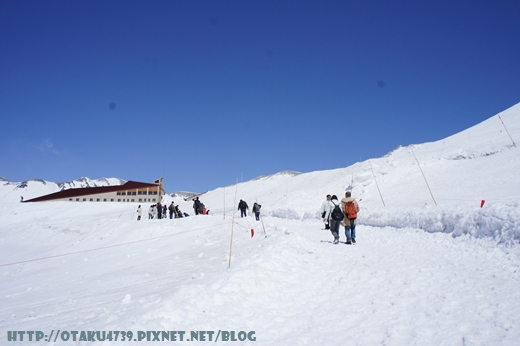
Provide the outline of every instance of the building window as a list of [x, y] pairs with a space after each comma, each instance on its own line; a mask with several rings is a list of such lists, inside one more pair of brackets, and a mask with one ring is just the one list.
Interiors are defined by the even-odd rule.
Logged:
[[100, 198], [96, 198], [98, 199], [95, 201], [99, 202], [100, 200]]
[[76, 198], [76, 201], [80, 201], [80, 199], [78, 198]]
[[84, 198], [83, 197], [83, 201], [86, 201], [88, 199]]
[[134, 202], [135, 200], [136, 199], [131, 199], [131, 202]]
[[138, 195], [142, 195], [142, 191], [138, 191]]
[[107, 202], [107, 199], [105, 197], [103, 201], [106, 202]]
[[114, 202], [114, 199], [113, 198], [109, 201]]
[[138, 201], [141, 202], [142, 202], [142, 198], [139, 198]]
[[121, 199], [118, 199], [118, 202], [121, 202]]
[[71, 198], [69, 198], [69, 201], [73, 201], [73, 199]]

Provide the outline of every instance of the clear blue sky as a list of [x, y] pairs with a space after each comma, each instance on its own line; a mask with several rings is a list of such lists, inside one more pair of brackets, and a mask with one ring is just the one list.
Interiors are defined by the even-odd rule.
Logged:
[[520, 2], [465, 0], [349, 1], [187, 0], [121, 1], [1, 0], [0, 11], [0, 175], [15, 182], [35, 178], [57, 182], [68, 181], [84, 176], [91, 178], [110, 177], [149, 182], [164, 175], [167, 193], [182, 190], [200, 192], [288, 169], [303, 172], [337, 168], [382, 155], [400, 145], [439, 140], [478, 123], [520, 101]]

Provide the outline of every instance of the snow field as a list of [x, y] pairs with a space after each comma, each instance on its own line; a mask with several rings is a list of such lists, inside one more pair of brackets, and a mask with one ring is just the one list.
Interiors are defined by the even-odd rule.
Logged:
[[[512, 146], [496, 116], [465, 131], [441, 141], [398, 148], [384, 157], [342, 168], [296, 175], [288, 171], [207, 192], [200, 198], [212, 213], [175, 220], [147, 220], [148, 205], [143, 204], [143, 220], [136, 222], [137, 203], [79, 203], [67, 202], [19, 203], [20, 195], [37, 196], [57, 188], [51, 184], [35, 180], [24, 184], [5, 183], [0, 190], [0, 278], [0, 325], [4, 342], [7, 331], [35, 330], [158, 331], [255, 331], [256, 341], [238, 342], [251, 345], [516, 345], [520, 336], [520, 252], [519, 147]], [[323, 228], [319, 209], [328, 192], [342, 198], [347, 187], [360, 202], [356, 245], [332, 244], [332, 234]], [[262, 204], [263, 226], [252, 217], [238, 218], [235, 198]], [[513, 138], [520, 138], [520, 104], [500, 113]], [[191, 203], [165, 195], [163, 203], [178, 202], [182, 211], [193, 214]], [[146, 342], [103, 341], [102, 345], [142, 345]], [[67, 345], [92, 345], [88, 342], [62, 342]], [[33, 345], [50, 344], [42, 341]]]
[[[98, 206], [79, 204], [56, 203], [30, 205], [31, 221], [25, 230], [22, 210], [29, 205], [19, 204], [9, 210], [15, 217], [1, 239], [2, 247], [19, 243], [2, 257], [10, 262], [47, 257], [51, 258], [0, 267], [5, 284], [0, 289], [2, 300], [2, 329], [7, 330], [79, 330], [240, 330], [256, 332], [257, 341], [242, 343], [259, 345], [288, 344], [383, 344], [387, 345], [492, 344], [498, 339], [502, 345], [514, 345], [519, 334], [518, 266], [520, 257], [516, 246], [501, 245], [491, 239], [477, 239], [466, 235], [454, 238], [451, 234], [426, 232], [410, 228], [358, 226], [358, 245], [332, 244], [332, 237], [320, 221], [264, 217], [265, 235], [260, 222], [251, 217], [234, 219], [231, 268], [228, 268], [231, 230], [231, 214], [225, 221], [222, 214], [196, 216], [175, 220], [133, 220], [135, 206], [124, 205]], [[251, 228], [256, 231], [251, 239]]]

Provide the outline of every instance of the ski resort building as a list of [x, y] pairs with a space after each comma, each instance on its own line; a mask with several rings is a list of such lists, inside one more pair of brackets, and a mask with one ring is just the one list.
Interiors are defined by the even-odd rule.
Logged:
[[61, 191], [23, 201], [25, 202], [59, 201], [82, 202], [161, 202], [164, 191], [163, 179], [159, 179], [152, 183], [148, 183], [132, 181], [128, 181], [122, 185], [116, 185], [96, 187], [74, 188]]

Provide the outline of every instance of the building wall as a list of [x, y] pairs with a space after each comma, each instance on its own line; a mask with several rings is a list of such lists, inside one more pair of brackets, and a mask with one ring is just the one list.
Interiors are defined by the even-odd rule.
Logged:
[[156, 203], [161, 201], [162, 197], [159, 192], [160, 187], [156, 188], [152, 187], [153, 188], [142, 188], [130, 190], [123, 190], [115, 192], [111, 192], [79, 196], [59, 199], [55, 201], [87, 202], [125, 202], [146, 203], [144, 202]]

